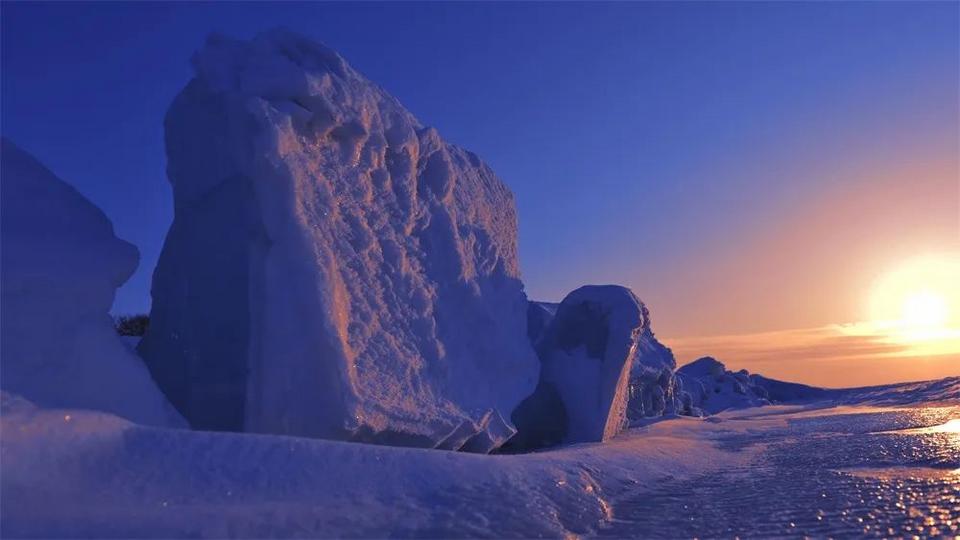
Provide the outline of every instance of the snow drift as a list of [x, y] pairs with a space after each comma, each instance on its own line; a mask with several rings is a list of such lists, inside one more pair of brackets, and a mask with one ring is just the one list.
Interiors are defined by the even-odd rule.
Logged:
[[194, 427], [298, 435], [484, 452], [499, 446], [515, 432], [509, 415], [536, 384], [539, 363], [526, 337], [526, 302], [518, 268], [516, 215], [510, 191], [478, 156], [442, 140], [435, 129], [424, 127], [390, 95], [357, 73], [336, 52], [284, 30], [263, 33], [247, 43], [213, 35], [192, 60], [196, 74], [169, 109], [165, 123], [169, 178], [174, 190], [175, 214], [153, 280], [151, 324], [139, 348], [161, 388]]
[[140, 359], [126, 349], [114, 331], [109, 312], [116, 289], [126, 281], [138, 265], [139, 255], [134, 246], [115, 237], [111, 223], [100, 209], [4, 137], [0, 159], [2, 194], [0, 198], [0, 284], [0, 354], [2, 358], [0, 387], [43, 407], [65, 407], [105, 411], [139, 423], [163, 426], [183, 423], [157, 388]]
[[2, 538], [482, 538], [569, 538], [593, 534], [610, 524], [616, 496], [641, 486], [655, 486], [669, 478], [690, 477], [742, 461], [742, 456], [716, 448], [713, 441], [722, 426], [691, 419], [656, 424], [603, 445], [586, 445], [533, 454], [489, 456], [246, 433], [221, 433], [142, 427], [106, 414], [65, 410], [33, 410], [29, 403], [3, 398], [0, 491], [4, 513], [0, 528]]

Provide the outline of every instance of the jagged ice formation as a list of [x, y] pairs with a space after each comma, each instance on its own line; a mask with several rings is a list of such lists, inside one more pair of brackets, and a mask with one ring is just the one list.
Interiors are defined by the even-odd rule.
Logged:
[[243, 42], [213, 35], [193, 59], [195, 76], [170, 107], [165, 122], [169, 178], [174, 190], [175, 216], [154, 275], [151, 325], [139, 349], [161, 387], [194, 427], [263, 432], [486, 452], [499, 446], [515, 432], [509, 414], [535, 387], [539, 365], [525, 333], [527, 304], [520, 279], [516, 241], [517, 219], [510, 191], [478, 156], [442, 140], [435, 129], [424, 127], [392, 97], [356, 72], [335, 51], [279, 29]]

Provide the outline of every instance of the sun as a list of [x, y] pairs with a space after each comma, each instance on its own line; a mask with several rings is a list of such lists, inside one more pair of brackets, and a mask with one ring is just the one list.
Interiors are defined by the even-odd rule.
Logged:
[[943, 328], [947, 323], [950, 313], [950, 305], [946, 295], [937, 291], [929, 289], [919, 289], [906, 294], [902, 302], [902, 323], [906, 326], [918, 328]]
[[882, 338], [887, 342], [908, 345], [914, 353], [937, 354], [955, 351], [960, 343], [960, 254], [928, 256], [908, 260], [888, 271], [873, 283], [870, 305], [870, 322], [860, 325], [859, 330]]

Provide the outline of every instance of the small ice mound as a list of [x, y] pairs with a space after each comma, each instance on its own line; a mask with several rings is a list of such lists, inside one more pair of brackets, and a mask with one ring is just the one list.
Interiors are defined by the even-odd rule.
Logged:
[[734, 372], [727, 370], [724, 364], [711, 357], [704, 357], [680, 368], [676, 373], [685, 392], [690, 395], [692, 407], [713, 415], [726, 409], [761, 406], [770, 404], [769, 394], [765, 388], [753, 382], [749, 373], [745, 370]]
[[141, 359], [127, 349], [116, 334], [108, 312], [116, 291], [134, 271], [140, 259], [136, 247], [115, 237], [111, 223], [100, 209], [7, 139], [1, 141], [0, 170], [4, 191], [0, 204], [0, 282], [0, 307], [0, 356], [3, 365], [0, 386], [5, 391], [4, 408], [15, 407], [15, 401], [6, 396], [15, 394], [41, 408], [76, 408], [108, 412], [138, 423], [162, 426], [185, 425], [155, 385]]
[[637, 342], [647, 325], [646, 313], [642, 304], [630, 290], [625, 287], [606, 285], [602, 286], [584, 286], [570, 293], [561, 303], [538, 343], [541, 372], [537, 390], [519, 406], [512, 417], [520, 430], [513, 444], [521, 448], [533, 448], [561, 442], [601, 442], [610, 439], [625, 427], [630, 368], [638, 351]]

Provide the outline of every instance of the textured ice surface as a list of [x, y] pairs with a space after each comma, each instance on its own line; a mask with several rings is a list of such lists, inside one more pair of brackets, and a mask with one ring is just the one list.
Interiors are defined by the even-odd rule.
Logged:
[[[750, 418], [748, 410], [718, 416], [732, 429], [716, 441], [727, 452], [754, 454], [750, 460], [709, 474], [658, 483], [626, 497], [609, 500], [616, 518], [599, 537], [688, 538], [779, 538], [784, 537], [833, 538], [955, 538], [960, 531], [960, 434], [939, 429], [908, 429], [916, 427], [942, 425], [960, 417], [960, 408], [932, 401], [931, 406], [906, 409], [829, 409], [810, 414], [789, 414], [796, 409]], [[922, 403], [913, 394], [914, 406]]]
[[[560, 303], [552, 317], [547, 317], [546, 306], [535, 304], [531, 306], [531, 324], [541, 318], [547, 326], [537, 341], [537, 349], [541, 364], [540, 380], [536, 392], [525, 400], [514, 416], [520, 430], [516, 444], [522, 447], [533, 447], [566, 442], [606, 441], [625, 427], [631, 367], [643, 361], [638, 340], [644, 338], [649, 327], [646, 309], [629, 289], [612, 285], [582, 287], [572, 292]], [[662, 361], [658, 358], [653, 361], [659, 365]]]
[[[753, 382], [749, 373], [745, 369], [735, 373], [727, 370], [724, 364], [711, 357], [703, 357], [680, 368], [677, 372], [677, 379], [680, 380], [684, 391], [690, 395], [693, 407], [709, 414], [714, 414], [727, 409], [769, 405], [771, 401], [766, 388]], [[780, 382], [770, 380], [774, 383]]]
[[353, 70], [336, 52], [286, 31], [271, 31], [244, 42], [213, 35], [193, 59], [195, 76], [172, 104], [165, 121], [169, 178], [174, 190], [175, 216], [154, 275], [151, 325], [139, 348], [163, 390], [194, 427], [347, 439], [401, 445], [484, 451], [497, 447], [514, 433], [509, 414], [535, 388], [539, 366], [526, 334], [527, 304], [520, 279], [517, 250], [517, 219], [511, 192], [478, 156], [442, 140], [435, 129], [424, 127], [391, 96]]
[[2, 389], [24, 397], [40, 406], [103, 410], [146, 425], [179, 425], [183, 423], [154, 384], [142, 361], [128, 350], [115, 333], [109, 313], [116, 289], [126, 281], [138, 265], [139, 255], [134, 246], [115, 237], [111, 222], [96, 206], [7, 139], [2, 139], [0, 218], [0, 283], [0, 330], [0, 357], [2, 361]]
[[644, 320], [646, 321], [637, 338], [637, 350], [630, 369], [628, 416], [631, 422], [647, 417], [651, 417], [674, 414], [695, 414], [690, 397], [684, 393], [681, 383], [674, 375], [676, 362], [672, 351], [657, 340], [653, 332], [649, 312], [645, 305], [641, 304]]
[[[847, 390], [832, 390], [777, 380], [750, 373], [745, 369], [735, 372], [729, 370], [717, 359], [706, 356], [677, 369], [676, 379], [684, 400], [689, 402], [689, 408], [695, 413], [715, 414], [724, 410], [747, 407], [757, 407], [774, 403], [792, 403], [823, 399], [839, 399], [843, 392], [859, 392], [861, 389]], [[890, 392], [896, 385], [882, 387], [885, 392]], [[866, 387], [864, 395], [870, 395], [870, 389]]]

